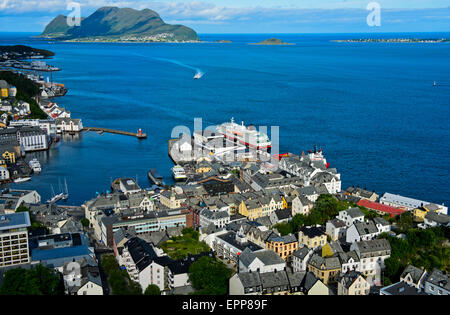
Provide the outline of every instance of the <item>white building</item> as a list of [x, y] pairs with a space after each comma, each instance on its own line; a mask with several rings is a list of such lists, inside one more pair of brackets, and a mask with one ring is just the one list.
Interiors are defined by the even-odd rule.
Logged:
[[5, 166], [0, 166], [0, 180], [8, 180], [10, 178], [10, 174], [8, 170]]
[[230, 221], [230, 216], [228, 212], [229, 211], [212, 211], [206, 208], [200, 211], [200, 227], [205, 228], [212, 224], [217, 228], [222, 228], [226, 226]]
[[360, 272], [364, 274], [366, 277], [370, 277], [370, 281], [379, 281], [381, 278], [381, 272], [384, 267], [384, 263], [385, 259], [389, 258], [391, 253], [391, 248], [388, 240], [384, 239], [373, 239], [375, 240], [355, 242], [351, 245], [350, 249], [356, 252], [360, 260]]
[[274, 251], [265, 249], [253, 252], [249, 249], [245, 249], [239, 257], [239, 272], [249, 272], [249, 271], [262, 273], [276, 271], [274, 270], [280, 271], [284, 270], [286, 266], [286, 262], [277, 254]]
[[52, 136], [56, 135], [56, 124], [55, 120], [48, 119], [44, 120], [34, 119], [21, 119], [23, 120], [11, 121], [10, 122], [9, 126], [13, 127], [32, 126], [36, 126], [40, 128], [45, 131], [48, 136]]
[[310, 201], [306, 196], [302, 195], [300, 196], [296, 196], [292, 201], [292, 216], [294, 216], [297, 214], [308, 215], [313, 207], [313, 202]]
[[342, 238], [346, 235], [347, 226], [345, 222], [341, 220], [338, 219], [334, 219], [329, 221], [326, 223], [326, 234], [330, 237], [332, 241], [335, 241]]
[[33, 151], [48, 150], [48, 144], [49, 140], [47, 134], [42, 129], [38, 127], [31, 126], [29, 127], [23, 127], [18, 129], [17, 134], [21, 148], [26, 152]]
[[[413, 210], [420, 207], [430, 204], [430, 202], [420, 200], [393, 194], [389, 193], [385, 193], [380, 199], [380, 203], [383, 204], [403, 209], [408, 210]], [[436, 211], [443, 214], [448, 214], [448, 207], [441, 205], [436, 205], [440, 208]]]
[[57, 133], [70, 132], [79, 132], [83, 130], [83, 125], [81, 119], [73, 119], [69, 117], [61, 117], [61, 114], [59, 117], [55, 119], [56, 123], [56, 129]]
[[380, 232], [373, 221], [369, 220], [370, 221], [362, 222], [356, 221], [347, 229], [346, 234], [346, 242], [351, 243], [362, 241], [366, 241], [374, 239]]
[[364, 215], [359, 208], [355, 207], [354, 208], [350, 208], [346, 210], [340, 211], [337, 217], [338, 220], [344, 221], [348, 228], [349, 227], [355, 222], [357, 221], [362, 222], [364, 221]]
[[311, 249], [310, 249], [305, 246], [304, 246], [293, 253], [292, 260], [292, 267], [294, 272], [302, 271], [306, 271], [307, 269], [308, 262], [315, 250]]

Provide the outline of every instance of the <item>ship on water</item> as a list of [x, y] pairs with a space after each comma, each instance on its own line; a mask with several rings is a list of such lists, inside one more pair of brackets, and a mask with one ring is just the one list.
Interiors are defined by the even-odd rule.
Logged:
[[161, 186], [163, 183], [163, 178], [158, 172], [155, 168], [153, 168], [148, 171], [148, 176], [149, 180], [155, 184], [156, 185]]
[[244, 126], [244, 122], [240, 125], [234, 122], [234, 118], [232, 118], [230, 122], [224, 123], [217, 127], [217, 132], [221, 134], [226, 138], [232, 141], [238, 142], [247, 146], [248, 147], [256, 149], [271, 149], [271, 142], [266, 134], [258, 131], [252, 126], [248, 127]]
[[172, 168], [172, 172], [173, 176], [176, 181], [182, 181], [187, 179], [187, 175], [185, 170], [182, 166], [178, 165], [177, 165]]
[[30, 168], [32, 169], [34, 173], [40, 173], [42, 169], [41, 166], [40, 162], [35, 158], [31, 160], [30, 160], [28, 164], [29, 164]]

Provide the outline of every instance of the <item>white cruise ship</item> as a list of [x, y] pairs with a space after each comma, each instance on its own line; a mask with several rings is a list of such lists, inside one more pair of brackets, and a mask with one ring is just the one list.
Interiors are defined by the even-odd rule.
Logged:
[[41, 170], [41, 165], [39, 161], [35, 158], [31, 160], [30, 159], [29, 164], [30, 168], [32, 168], [35, 174], [36, 173], [40, 173], [42, 169]]
[[262, 133], [258, 131], [252, 126], [248, 127], [244, 126], [244, 122], [240, 125], [235, 123], [233, 117], [230, 122], [224, 123], [217, 127], [217, 131], [225, 137], [233, 141], [237, 141], [240, 143], [252, 148], [258, 149], [262, 149], [271, 148], [271, 142], [266, 134]]
[[187, 177], [185, 169], [181, 166], [178, 165], [174, 167], [173, 166], [172, 171], [174, 179], [178, 181], [179, 180], [185, 180]]

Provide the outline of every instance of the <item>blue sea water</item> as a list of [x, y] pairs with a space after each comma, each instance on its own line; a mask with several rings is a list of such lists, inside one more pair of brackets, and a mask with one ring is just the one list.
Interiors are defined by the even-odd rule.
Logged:
[[[51, 194], [51, 185], [58, 190], [58, 181], [67, 178], [70, 194], [69, 204], [77, 205], [108, 189], [112, 178], [137, 176], [140, 186], [150, 187], [145, 173], [153, 166], [169, 181], [172, 163], [167, 154], [167, 142], [171, 137], [171, 129], [179, 124], [193, 128], [194, 117], [202, 117], [204, 125], [219, 124], [232, 118], [259, 126], [280, 126], [280, 152], [300, 153], [311, 149], [315, 143], [323, 149], [328, 162], [340, 172], [344, 189], [351, 185], [358, 185], [379, 193], [390, 192], [432, 202], [449, 204], [450, 200], [450, 118], [450, 43], [425, 44], [337, 43], [329, 40], [368, 37], [405, 37], [411, 34], [265, 34], [204, 34], [199, 37], [207, 43], [187, 44], [137, 44], [63, 43], [31, 40], [28, 34], [0, 34], [0, 44], [25, 44], [53, 51], [57, 54], [49, 63], [64, 69], [54, 75], [54, 80], [65, 84], [70, 90], [65, 97], [57, 99], [57, 103], [71, 111], [74, 118], [82, 118], [84, 125], [134, 131], [141, 127], [150, 138], [140, 141], [132, 137], [106, 134], [82, 133], [79, 138], [68, 137], [49, 151], [36, 154], [43, 163], [43, 172], [27, 183], [12, 186], [37, 189], [46, 200]], [[282, 46], [268, 46], [248, 45], [270, 37], [276, 37], [296, 45]], [[425, 38], [450, 37], [446, 34], [412, 34], [412, 36]], [[197, 70], [205, 73], [201, 80], [192, 80]], [[232, 44], [213, 43], [228, 38]]]

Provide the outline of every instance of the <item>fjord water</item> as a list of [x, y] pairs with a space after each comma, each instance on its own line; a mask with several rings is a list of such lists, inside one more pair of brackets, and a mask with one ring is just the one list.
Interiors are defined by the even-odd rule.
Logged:
[[[84, 126], [105, 127], [135, 132], [141, 127], [149, 139], [140, 141], [135, 138], [109, 134], [83, 133], [78, 137], [67, 136], [48, 152], [37, 153], [37, 157], [43, 162], [43, 171], [30, 182], [13, 186], [37, 189], [46, 200], [51, 194], [50, 184], [58, 190], [58, 180], [67, 178], [70, 195], [69, 204], [77, 205], [108, 189], [112, 178], [137, 176], [140, 186], [149, 187], [146, 172], [153, 166], [170, 182], [170, 169], [173, 165], [167, 154], [167, 144], [173, 127], [184, 124], [192, 129], [194, 117], [202, 117], [204, 125], [217, 124], [232, 119], [259, 126], [280, 126], [280, 152], [300, 153], [312, 149], [314, 143], [323, 149], [328, 162], [342, 174], [343, 189], [355, 184], [382, 193], [386, 191], [437, 203], [450, 203], [450, 153], [450, 43], [430, 44], [337, 43], [329, 40], [368, 37], [405, 37], [411, 34], [353, 35], [349, 34], [291, 35], [209, 35], [199, 35], [207, 43], [193, 44], [148, 44], [52, 43], [19, 38], [12, 35], [4, 36], [1, 44], [25, 44], [54, 51], [57, 55], [48, 63], [64, 69], [54, 75], [54, 80], [65, 84], [69, 89], [68, 95], [55, 101], [72, 112], [73, 118], [82, 118]], [[248, 45], [274, 36], [296, 45], [282, 46]], [[413, 34], [414, 37], [435, 38], [450, 37], [450, 34]], [[199, 80], [192, 80], [198, 70], [206, 74]], [[213, 43], [227, 38], [233, 43]]]

